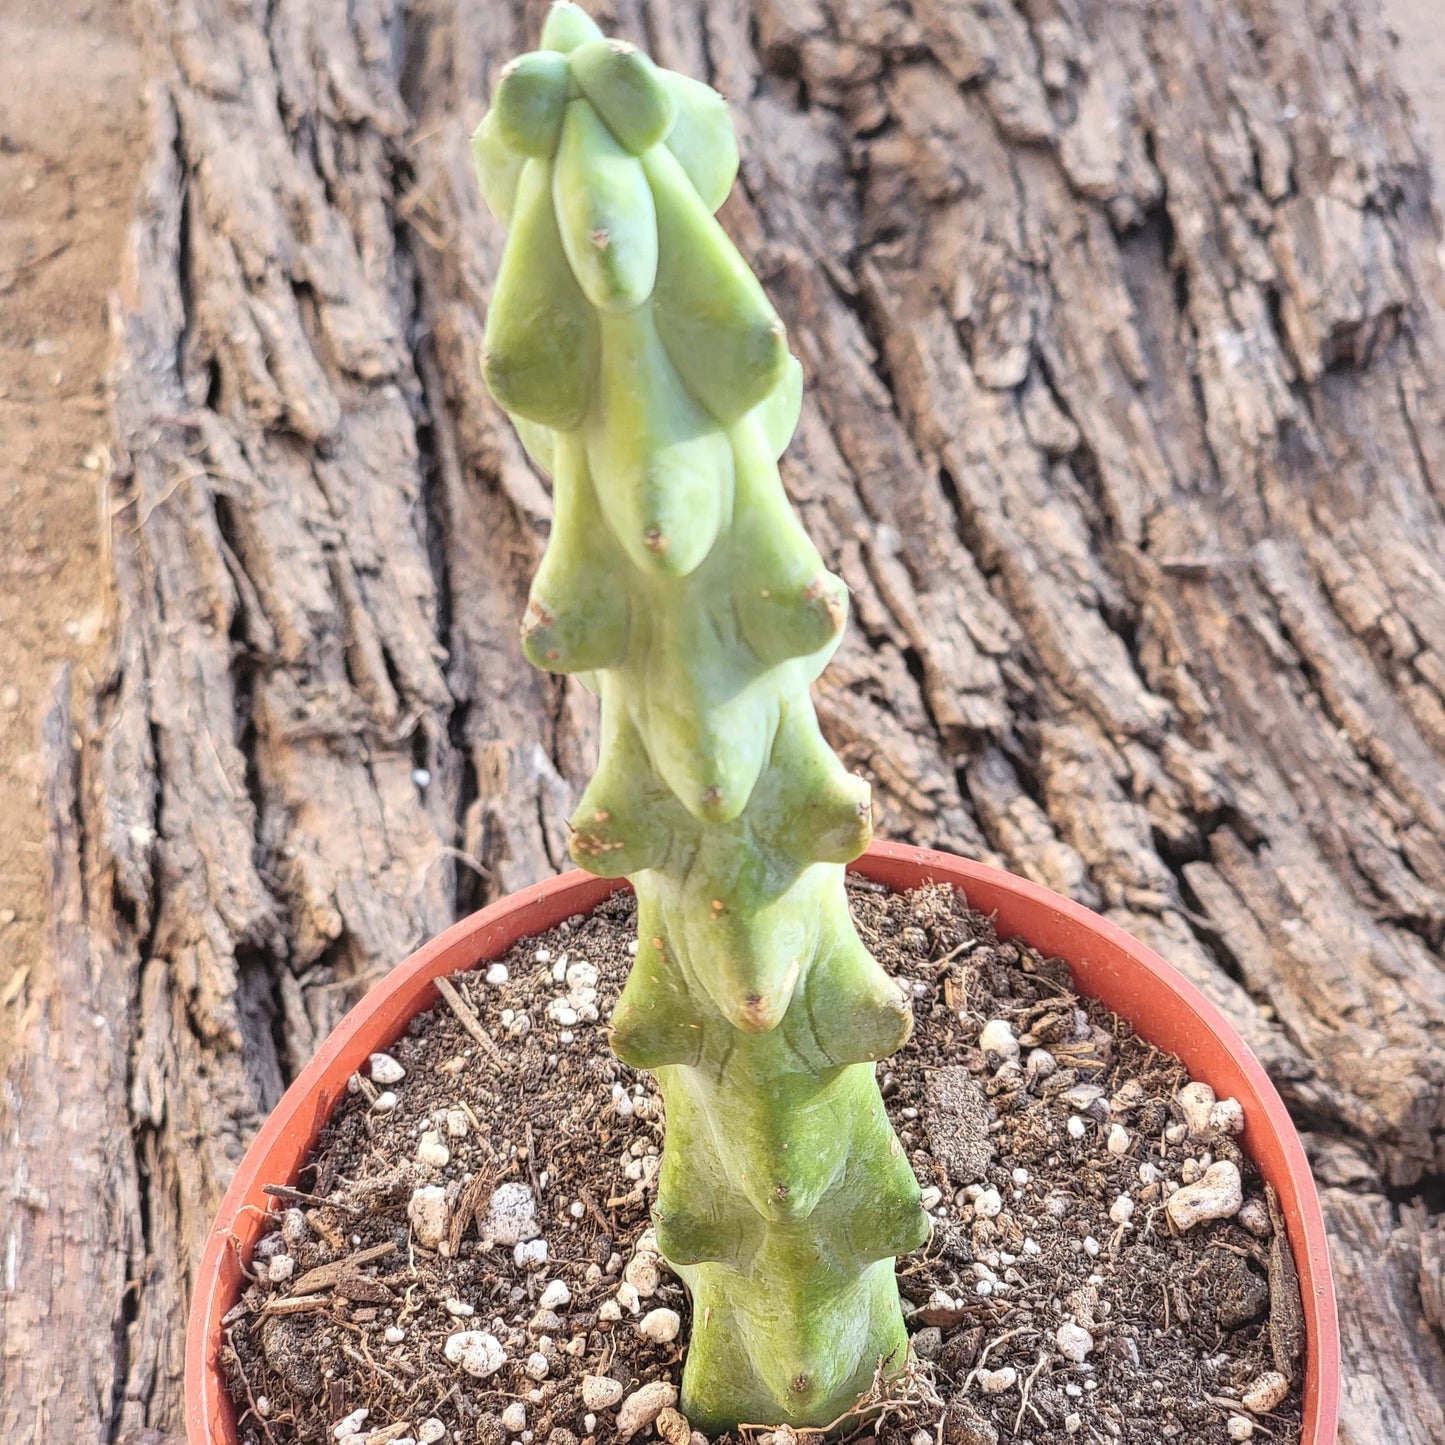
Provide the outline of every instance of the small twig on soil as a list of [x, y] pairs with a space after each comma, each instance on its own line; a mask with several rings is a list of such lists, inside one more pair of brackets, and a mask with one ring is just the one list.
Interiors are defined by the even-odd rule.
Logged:
[[396, 1247], [394, 1241], [388, 1240], [377, 1245], [362, 1249], [346, 1257], [317, 1266], [303, 1274], [291, 1284], [290, 1292], [292, 1296], [315, 1294], [331, 1288], [348, 1273], [394, 1252]]
[[274, 1317], [280, 1317], [320, 1310], [328, 1309], [334, 1301], [328, 1296], [319, 1294], [282, 1298], [274, 1296], [267, 1300], [261, 1312]]
[[534, 1197], [540, 1198], [541, 1190], [537, 1174], [535, 1157], [536, 1153], [533, 1131], [530, 1121], [525, 1124], [525, 1140], [528, 1172], [533, 1191]]
[[449, 980], [439, 976], [434, 982], [441, 997], [469, 1035], [500, 1065], [505, 1061], [497, 1045], [485, 1029], [474, 1011]]
[[616, 1232], [613, 1225], [601, 1212], [589, 1191], [583, 1187], [579, 1187], [578, 1196], [586, 1209], [606, 1235], [610, 1237]]
[[330, 1208], [355, 1216], [360, 1215], [365, 1211], [357, 1207], [286, 1186], [267, 1184], [262, 1186], [265, 1194], [289, 1202], [312, 1205], [317, 1207]]

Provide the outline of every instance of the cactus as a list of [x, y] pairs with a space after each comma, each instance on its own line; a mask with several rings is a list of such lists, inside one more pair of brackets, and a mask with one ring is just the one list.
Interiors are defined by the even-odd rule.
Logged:
[[822, 1426], [846, 1415], [882, 1369], [900, 1370], [908, 1349], [892, 1266], [928, 1236], [917, 1185], [885, 1113], [872, 1066], [908, 1036], [909, 1005], [857, 938], [846, 903], [843, 868], [870, 839], [869, 789], [830, 752], [818, 729], [808, 690], [838, 645], [847, 614], [846, 592], [804, 532], [783, 492], [776, 463], [798, 421], [802, 376], [776, 312], [714, 216], [737, 174], [738, 150], [722, 98], [602, 33], [574, 4], [552, 7], [539, 50], [509, 63], [472, 145], [485, 200], [510, 230], [485, 328], [483, 375], [534, 459], [554, 479], [555, 521], [523, 620], [524, 651], [539, 668], [578, 675], [601, 696], [601, 761], [571, 821], [571, 854], [584, 869], [634, 881], [639, 917], [638, 957], [611, 1019], [611, 1045], [626, 1064], [655, 1071], [666, 1101], [667, 1131], [654, 1217], [660, 1250], [690, 1289], [694, 1315], [682, 1399], [692, 1423], [712, 1432], [744, 1423]]

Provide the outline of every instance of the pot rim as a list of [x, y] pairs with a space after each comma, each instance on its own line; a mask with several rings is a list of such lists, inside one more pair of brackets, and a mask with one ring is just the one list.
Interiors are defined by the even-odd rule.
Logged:
[[[1298, 1273], [1306, 1332], [1302, 1445], [1335, 1445], [1340, 1393], [1340, 1349], [1335, 1299], [1323, 1216], [1305, 1152], [1283, 1102], [1262, 1066], [1218, 1008], [1163, 958], [1110, 921], [1041, 885], [978, 862], [905, 844], [877, 841], [848, 869], [899, 891], [937, 880], [962, 888], [972, 907], [995, 916], [1001, 938], [1024, 936], [1036, 949], [1067, 961], [1077, 986], [1124, 1017], [1150, 1042], [1178, 1055], [1196, 1077], [1245, 1104], [1246, 1126], [1240, 1143], [1278, 1195]], [[188, 1322], [185, 1356], [186, 1429], [190, 1445], [235, 1445], [234, 1413], [218, 1362], [223, 1317], [239, 1298], [241, 1251], [249, 1252], [274, 1201], [262, 1193], [263, 1183], [290, 1182], [346, 1088], [346, 1081], [370, 1054], [395, 1041], [412, 1017], [440, 999], [432, 980], [500, 957], [519, 939], [591, 910], [628, 882], [570, 870], [518, 891], [457, 922], [392, 969], [343, 1018], [286, 1091], [239, 1162], [202, 1251]]]

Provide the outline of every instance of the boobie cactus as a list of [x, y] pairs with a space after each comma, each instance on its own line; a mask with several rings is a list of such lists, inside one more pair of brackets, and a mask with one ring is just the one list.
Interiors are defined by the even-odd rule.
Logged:
[[740, 157], [724, 100], [706, 85], [659, 68], [630, 43], [606, 38], [577, 5], [554, 4], [537, 49], [507, 64], [472, 146], [484, 199], [509, 232], [484, 330], [483, 377], [554, 489], [553, 528], [521, 624], [525, 654], [538, 668], [577, 675], [601, 697], [601, 760], [569, 824], [572, 857], [595, 875], [631, 878], [638, 898], [638, 958], [609, 1023], [616, 1056], [658, 1076], [668, 1120], [654, 1218], [659, 1249], [692, 1294], [692, 1323], [681, 1404], [694, 1426], [714, 1432], [743, 1423], [825, 1426], [849, 1412], [876, 1376], [903, 1368], [907, 1347], [893, 1262], [928, 1236], [919, 1189], [885, 1113], [873, 1067], [909, 1035], [909, 1003], [857, 938], [844, 893], [844, 865], [864, 851], [871, 833], [869, 787], [843, 767], [821, 736], [808, 691], [839, 644], [849, 603], [788, 503], [776, 465], [798, 421], [803, 379], [776, 311], [714, 215], [733, 185]]

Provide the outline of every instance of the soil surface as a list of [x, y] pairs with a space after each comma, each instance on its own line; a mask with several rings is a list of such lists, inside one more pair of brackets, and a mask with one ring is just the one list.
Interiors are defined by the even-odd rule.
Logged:
[[[229, 1318], [227, 1364], [247, 1443], [435, 1441], [609, 1445], [634, 1433], [687, 1445], [690, 1429], [674, 1409], [689, 1324], [686, 1292], [656, 1255], [647, 1216], [664, 1136], [663, 1105], [651, 1076], [627, 1069], [606, 1051], [605, 1023], [634, 951], [631, 896], [617, 895], [595, 914], [518, 945], [502, 964], [454, 978], [453, 1002], [421, 1017], [355, 1084], [252, 1263], [257, 1279]], [[914, 996], [915, 1036], [879, 1069], [884, 1095], [935, 1222], [930, 1246], [898, 1264], [917, 1360], [887, 1400], [877, 1431], [891, 1445], [1043, 1445], [1072, 1440], [1142, 1445], [1299, 1440], [1299, 1396], [1282, 1377], [1298, 1375], [1302, 1331], [1293, 1266], [1255, 1172], [1231, 1140], [1238, 1114], [1190, 1084], [1182, 1065], [1140, 1041], [1118, 1017], [1073, 995], [1066, 966], [996, 937], [954, 890], [937, 886], [900, 897], [857, 883], [851, 901], [864, 941]], [[1181, 1229], [1188, 1203], [1205, 1197], [1200, 1180], [1243, 1188], [1219, 1207], [1229, 1213]]]

